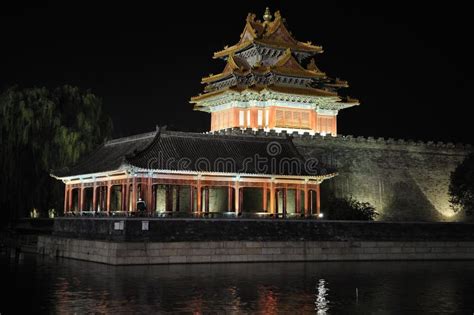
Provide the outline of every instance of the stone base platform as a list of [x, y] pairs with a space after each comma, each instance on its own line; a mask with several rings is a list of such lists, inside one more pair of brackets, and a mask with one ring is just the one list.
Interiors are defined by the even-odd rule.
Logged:
[[282, 262], [305, 261], [352, 261], [375, 260], [459, 260], [474, 259], [474, 241], [323, 241], [213, 241], [155, 242], [122, 242], [78, 239], [54, 236], [40, 236], [38, 240], [38, 253], [54, 256], [69, 258], [114, 265], [172, 264], [177, 263], [217, 263], [240, 262]]

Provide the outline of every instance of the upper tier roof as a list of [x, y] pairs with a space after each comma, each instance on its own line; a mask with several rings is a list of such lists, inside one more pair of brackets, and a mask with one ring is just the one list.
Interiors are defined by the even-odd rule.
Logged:
[[224, 57], [236, 52], [240, 51], [254, 44], [281, 49], [285, 49], [290, 48], [295, 51], [306, 52], [314, 55], [323, 51], [321, 46], [314, 45], [310, 42], [303, 42], [297, 41], [287, 29], [279, 11], [275, 12], [275, 16], [273, 21], [268, 9], [264, 17], [264, 21], [256, 20], [256, 14], [250, 13], [247, 17], [245, 27], [240, 37], [240, 41], [236, 44], [229, 47], [227, 46], [222, 50], [214, 53], [214, 58]]
[[226, 65], [222, 73], [202, 78], [202, 83], [209, 83], [221, 80], [231, 75], [236, 74], [241, 76], [251, 74], [249, 73], [262, 75], [264, 74], [271, 73], [288, 76], [307, 78], [322, 78], [326, 76], [325, 73], [321, 72], [315, 65], [313, 60], [307, 70], [299, 64], [292, 54], [291, 49], [288, 48], [278, 59], [274, 65], [260, 65], [252, 67], [248, 64], [246, 60], [238, 57], [233, 54], [229, 55]]
[[[194, 109], [204, 111], [211, 111], [211, 107], [223, 104], [223, 94], [234, 91], [247, 93], [238, 101], [246, 101], [245, 95], [256, 91], [261, 92], [270, 91], [277, 92], [261, 96], [264, 98], [268, 96], [280, 100], [286, 100], [288, 95], [296, 97], [294, 100], [318, 105], [321, 109], [343, 109], [351, 106], [358, 105], [358, 101], [352, 98], [348, 101], [347, 97], [338, 94], [338, 90], [349, 86], [347, 81], [329, 77], [317, 67], [314, 58], [309, 57], [323, 51], [321, 47], [295, 40], [285, 26], [284, 20], [277, 10], [273, 19], [268, 7], [261, 21], [256, 19], [254, 14], [249, 14], [240, 41], [235, 45], [215, 54], [215, 57], [225, 57], [226, 64], [222, 72], [202, 78], [202, 83], [206, 84], [203, 93], [191, 98], [190, 102], [195, 104]], [[251, 49], [250, 45], [259, 46]]]
[[[304, 176], [324, 179], [335, 175], [335, 171], [318, 165], [309, 170], [305, 166], [305, 159], [297, 150], [289, 137], [278, 137], [246, 135], [229, 135], [207, 134], [159, 130], [155, 132], [109, 141], [70, 168], [64, 168], [53, 172], [53, 176], [63, 178], [123, 170], [130, 168], [146, 170], [160, 170], [182, 172], [196, 172], [213, 173], [288, 176]], [[292, 167], [288, 167], [288, 161], [292, 161]]]

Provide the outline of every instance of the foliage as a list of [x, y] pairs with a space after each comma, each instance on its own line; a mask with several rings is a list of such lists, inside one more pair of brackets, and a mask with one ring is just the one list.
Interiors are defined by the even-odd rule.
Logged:
[[474, 153], [471, 153], [465, 158], [461, 164], [457, 166], [455, 170], [451, 173], [450, 182], [449, 188], [450, 200], [452, 207], [455, 211], [464, 210], [466, 214], [471, 215], [474, 211]]
[[112, 127], [111, 120], [102, 110], [101, 100], [89, 91], [83, 91], [78, 88], [66, 85], [52, 90], [45, 88], [26, 88], [12, 87], [5, 90], [0, 94], [0, 173], [0, 207], [3, 211], [2, 215], [4, 220], [7, 210], [9, 219], [14, 219], [27, 215], [34, 207], [45, 216], [49, 208], [62, 209], [63, 187], [61, 183], [49, 176], [50, 170], [73, 164], [83, 155], [95, 147], [111, 134]]
[[323, 208], [325, 208], [325, 218], [329, 220], [358, 220], [373, 221], [378, 214], [375, 209], [370, 203], [366, 202], [361, 202], [354, 200], [352, 196], [345, 198], [337, 198], [334, 196], [330, 196], [327, 205]]

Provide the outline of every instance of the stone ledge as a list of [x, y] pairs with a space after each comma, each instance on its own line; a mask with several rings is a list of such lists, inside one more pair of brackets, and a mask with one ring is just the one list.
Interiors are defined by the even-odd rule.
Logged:
[[[296, 241], [286, 242], [239, 241], [229, 242], [200, 242], [152, 243], [141, 243], [141, 250], [136, 243], [128, 242], [106, 242], [64, 238], [53, 236], [40, 236], [38, 240], [38, 253], [113, 265], [206, 263], [241, 262], [274, 262], [297, 261], [390, 260], [474, 259], [474, 242], [468, 241], [439, 242], [435, 241], [419, 242], [390, 241], [386, 242], [378, 242], [364, 241], [356, 242], [356, 246], [350, 242], [339, 242], [335, 241], [315, 242]], [[84, 253], [85, 243], [89, 246], [89, 251]]]

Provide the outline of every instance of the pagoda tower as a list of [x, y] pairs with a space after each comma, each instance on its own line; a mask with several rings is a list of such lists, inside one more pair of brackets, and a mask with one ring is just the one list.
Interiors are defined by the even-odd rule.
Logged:
[[322, 47], [311, 43], [297, 41], [288, 30], [278, 10], [273, 16], [267, 7], [262, 22], [252, 13], [247, 16], [245, 27], [238, 43], [215, 53], [213, 58], [226, 60], [226, 65], [220, 74], [212, 74], [202, 79], [202, 83], [206, 85], [203, 93], [191, 98], [195, 110], [211, 113], [211, 132], [228, 128], [246, 128], [294, 132], [327, 135], [337, 136], [337, 115], [339, 110], [359, 104], [358, 100], [338, 95], [338, 89], [348, 87], [348, 83], [342, 80], [330, 78], [316, 66], [314, 56], [323, 52]]

